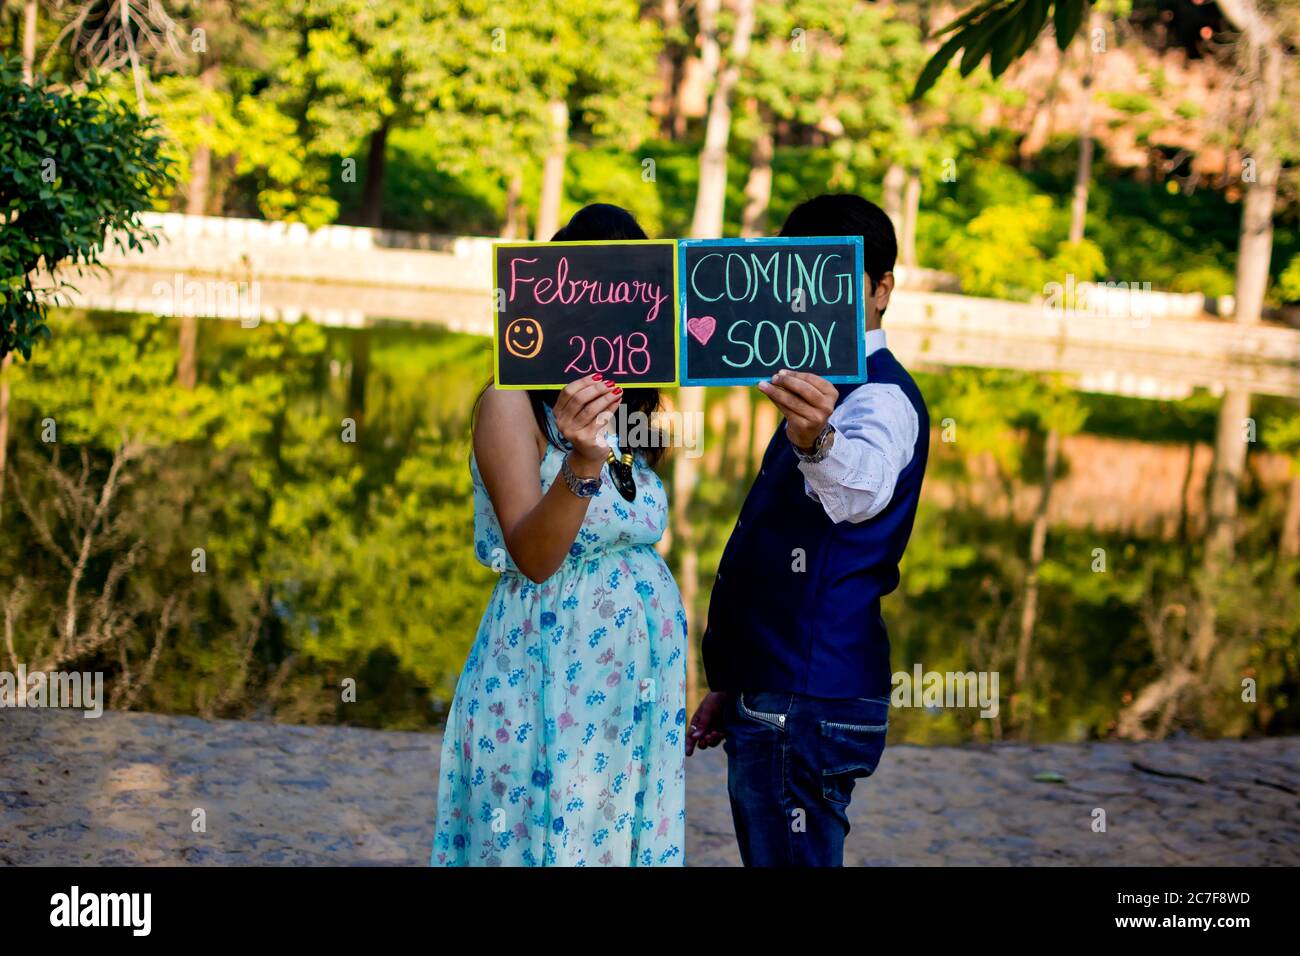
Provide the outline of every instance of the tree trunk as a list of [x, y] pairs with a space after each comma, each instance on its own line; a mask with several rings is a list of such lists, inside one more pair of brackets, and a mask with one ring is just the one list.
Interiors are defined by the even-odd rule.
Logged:
[[[1239, 60], [1251, 79], [1252, 108], [1249, 132], [1253, 144], [1254, 178], [1247, 180], [1240, 231], [1236, 280], [1236, 322], [1251, 324], [1259, 322], [1269, 277], [1273, 233], [1272, 220], [1280, 169], [1272, 128], [1283, 97], [1282, 44], [1255, 0], [1216, 0], [1221, 13], [1241, 34]], [[1217, 644], [1217, 578], [1231, 562], [1235, 545], [1237, 494], [1248, 451], [1242, 428], [1250, 412], [1250, 392], [1227, 391], [1220, 408], [1210, 486], [1204, 551], [1187, 663], [1178, 662], [1172, 671], [1142, 691], [1120, 717], [1120, 731], [1134, 737], [1141, 733], [1141, 722], [1149, 715], [1172, 704], [1185, 689], [1194, 685], [1193, 675], [1203, 683]]]
[[690, 233], [692, 238], [721, 237], [724, 219], [727, 173], [726, 164], [732, 113], [731, 96], [739, 79], [742, 66], [748, 54], [754, 21], [754, 0], [737, 0], [735, 25], [726, 65], [720, 70], [710, 102], [704, 143], [699, 157], [699, 178], [696, 203]]
[[360, 225], [373, 228], [380, 228], [382, 219], [383, 189], [385, 170], [386, 142], [389, 129], [388, 121], [386, 118], [370, 136], [366, 174], [363, 190]]
[[[739, 79], [741, 65], [747, 57], [754, 20], [754, 0], [737, 0], [735, 25], [727, 64], [719, 73], [710, 102], [704, 143], [700, 153], [698, 190], [690, 234], [693, 238], [719, 237], [722, 231], [725, 207], [726, 163], [731, 121], [731, 95]], [[681, 558], [678, 578], [688, 616], [687, 691], [690, 707], [698, 700], [698, 679], [694, 636], [702, 632], [695, 607], [698, 590], [698, 562], [691, 523], [686, 518], [697, 475], [697, 461], [682, 453], [676, 456], [673, 479], [675, 538]], [[707, 67], [711, 56], [717, 63], [716, 23], [720, 0], [701, 0], [699, 16], [704, 33], [703, 57]], [[703, 388], [686, 387], [679, 389], [679, 405], [683, 416], [702, 415], [704, 404]]]
[[1238, 489], [1245, 466], [1247, 443], [1243, 434], [1243, 424], [1250, 411], [1250, 392], [1228, 391], [1223, 397], [1218, 416], [1214, 454], [1207, 492], [1207, 513], [1202, 564], [1189, 627], [1189, 644], [1184, 654], [1167, 663], [1163, 674], [1136, 694], [1133, 702], [1120, 713], [1118, 727], [1121, 736], [1139, 739], [1149, 735], [1143, 724], [1152, 715], [1163, 710], [1162, 725], [1170, 725], [1180, 695], [1198, 683], [1203, 683], [1216, 646], [1217, 622], [1217, 602], [1222, 572], [1231, 565], [1235, 548]]
[[37, 0], [26, 0], [24, 11], [22, 48], [22, 73], [23, 81], [29, 86], [33, 83], [38, 12], [38, 5]]
[[1193, 639], [1194, 662], [1202, 673], [1212, 655], [1216, 640], [1216, 601], [1219, 579], [1223, 571], [1231, 565], [1235, 550], [1236, 522], [1239, 488], [1246, 463], [1247, 445], [1243, 432], [1244, 421], [1250, 415], [1250, 392], [1234, 390], [1225, 393], [1218, 417], [1213, 468], [1210, 479], [1202, 573], [1202, 588], [1198, 600], [1198, 612]]
[[526, 236], [526, 225], [522, 203], [523, 177], [521, 170], [515, 170], [508, 181], [505, 205], [505, 218], [500, 233], [500, 239], [518, 239]]
[[700, 60], [705, 82], [711, 86], [716, 80], [721, 65], [721, 50], [717, 35], [718, 20], [721, 7], [721, 0], [698, 0], [697, 15], [700, 39], [701, 39]]
[[903, 191], [906, 178], [906, 173], [902, 165], [896, 162], [890, 164], [885, 175], [883, 183], [883, 208], [897, 231], [901, 231], [903, 219]]
[[1276, 137], [1272, 128], [1283, 97], [1283, 50], [1272, 26], [1259, 9], [1256, 0], [1217, 0], [1221, 12], [1242, 34], [1241, 43], [1245, 45], [1246, 68], [1253, 73], [1251, 86], [1252, 110], [1250, 121], [1252, 149], [1248, 159], [1254, 162], [1254, 182], [1247, 181], [1240, 232], [1235, 288], [1235, 317], [1238, 322], [1255, 323], [1260, 320], [1269, 277], [1273, 238], [1273, 216], [1280, 172], [1280, 160], [1274, 144]]
[[177, 384], [182, 388], [193, 391], [197, 383], [197, 342], [200, 318], [186, 310], [179, 318], [178, 343]]
[[[195, 148], [191, 161], [191, 172], [187, 195], [186, 213], [190, 215], [206, 215], [211, 175], [212, 153], [210, 142], [203, 137]], [[205, 94], [210, 95], [215, 91], [220, 73], [219, 64], [208, 60], [200, 75], [200, 82]], [[214, 125], [214, 119], [210, 113], [205, 112], [200, 119], [201, 126], [210, 133]]]
[[1092, 48], [1091, 35], [1101, 22], [1095, 10], [1090, 15], [1088, 37], [1086, 45], [1086, 66], [1081, 80], [1082, 90], [1082, 101], [1079, 112], [1078, 141], [1078, 160], [1071, 209], [1071, 221], [1069, 233], [1069, 243], [1078, 243], [1084, 238], [1095, 147], [1092, 133], [1093, 101], [1093, 90], [1096, 72], [1096, 55]]
[[1287, 499], [1283, 520], [1279, 548], [1282, 557], [1289, 559], [1300, 556], [1300, 472], [1293, 476], [1288, 484]]
[[359, 457], [361, 451], [366, 413], [366, 397], [370, 356], [371, 330], [367, 328], [358, 328], [351, 333], [350, 351], [351, 355], [351, 370], [349, 378], [348, 405], [348, 415], [355, 423], [355, 442], [354, 449]]
[[10, 417], [9, 409], [11, 396], [8, 370], [12, 364], [13, 353], [9, 352], [0, 362], [0, 518], [3, 514], [3, 506], [6, 478], [8, 437]]
[[[658, 93], [659, 107], [662, 112], [660, 123], [662, 131], [671, 139], [677, 139], [684, 130], [679, 101], [679, 87], [681, 79], [681, 51], [674, 43], [666, 42], [661, 47], [658, 59]], [[660, 0], [660, 14], [665, 36], [680, 26], [681, 18], [679, 0]]]
[[550, 127], [550, 145], [544, 161], [541, 192], [535, 238], [540, 241], [548, 241], [559, 228], [560, 212], [568, 138], [569, 114], [567, 103], [558, 99], [548, 103], [548, 116]]
[[1032, 528], [1015, 668], [1015, 685], [1017, 709], [1023, 712], [1013, 716], [1028, 734], [1028, 717], [1021, 723], [1028, 689], [1029, 665], [1038, 610], [1039, 572], [1044, 559], [1052, 491], [1059, 458], [1060, 437], [1057, 429], [1049, 429], [1045, 439], [1043, 465], [1044, 469], [1039, 500]]
[[742, 213], [741, 237], [761, 237], [767, 230], [767, 213], [771, 196], [773, 172], [774, 142], [770, 124], [764, 115], [760, 120], [761, 130], [755, 140], [751, 153], [751, 166], [745, 189], [746, 203]]
[[750, 432], [753, 423], [752, 404], [750, 399], [751, 389], [737, 386], [728, 390], [727, 413], [734, 430], [730, 433], [728, 445], [728, 466], [731, 480], [738, 482], [748, 482], [749, 452], [752, 439]]
[[[207, 201], [211, 178], [212, 153], [210, 144], [202, 138], [194, 150], [191, 162], [191, 174], [187, 192], [186, 211], [187, 215], [204, 215], [207, 211]], [[177, 384], [188, 391], [194, 389], [197, 383], [197, 343], [199, 328], [199, 316], [191, 314], [182, 314], [179, 319], [178, 344]], [[209, 59], [200, 74], [200, 82], [205, 93], [211, 93], [216, 87], [220, 70], [216, 63]], [[200, 117], [200, 123], [209, 130], [214, 126], [214, 118], [206, 112]]]
[[919, 169], [913, 168], [908, 171], [904, 195], [902, 230], [899, 243], [899, 257], [903, 266], [913, 267], [917, 265], [916, 239], [920, 200], [922, 187]]

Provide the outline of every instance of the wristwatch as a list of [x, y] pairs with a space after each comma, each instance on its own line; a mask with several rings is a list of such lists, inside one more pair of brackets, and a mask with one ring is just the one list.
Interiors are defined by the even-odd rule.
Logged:
[[813, 442], [809, 454], [804, 454], [798, 447], [791, 443], [796, 455], [801, 462], [818, 463], [824, 460], [829, 452], [830, 447], [829, 436], [834, 433], [834, 427], [828, 422]]
[[562, 461], [561, 474], [570, 491], [579, 498], [592, 498], [598, 494], [602, 483], [600, 476], [589, 478], [578, 476], [571, 467], [568, 454]]

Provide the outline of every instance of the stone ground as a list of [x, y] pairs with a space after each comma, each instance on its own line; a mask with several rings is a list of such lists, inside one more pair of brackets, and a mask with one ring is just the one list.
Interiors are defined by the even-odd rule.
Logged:
[[[0, 709], [0, 864], [85, 864], [424, 865], [433, 836], [438, 735], [224, 721], [115, 712], [93, 721], [68, 711]], [[978, 747], [890, 746], [876, 775], [856, 790], [846, 862], [859, 865], [1300, 865], [1300, 737], [1261, 740]], [[726, 795], [724, 757], [715, 749], [688, 760], [688, 865], [738, 865]], [[191, 812], [198, 806], [206, 812], [207, 833], [191, 834]], [[1107, 833], [1091, 831], [1093, 809], [1106, 810]], [[1041, 773], [1058, 773], [1064, 782], [1035, 781]]]

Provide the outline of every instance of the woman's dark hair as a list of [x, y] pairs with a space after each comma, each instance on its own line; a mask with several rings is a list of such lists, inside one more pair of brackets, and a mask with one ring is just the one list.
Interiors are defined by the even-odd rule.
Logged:
[[[649, 238], [628, 210], [611, 204], [592, 203], [577, 211], [567, 224], [555, 233], [551, 242], [642, 240]], [[549, 443], [565, 451], [569, 447], [553, 426], [546, 413], [546, 407], [553, 407], [559, 396], [559, 390], [529, 390], [527, 394], [539, 429]], [[623, 403], [629, 415], [638, 413], [648, 417], [660, 407], [660, 392], [653, 388], [628, 388], [623, 391]], [[663, 444], [656, 440], [657, 430], [648, 427], [640, 431], [649, 436], [649, 444], [642, 446], [630, 445], [624, 450], [638, 452], [650, 467], [656, 467], [663, 454]], [[492, 383], [488, 382], [479, 396], [479, 401]], [[477, 400], [472, 421], [477, 417]]]
[[873, 295], [880, 277], [894, 269], [897, 255], [897, 244], [894, 227], [887, 214], [877, 205], [856, 194], [822, 194], [800, 204], [787, 217], [779, 235], [788, 237], [861, 236], [863, 240], [864, 266]]

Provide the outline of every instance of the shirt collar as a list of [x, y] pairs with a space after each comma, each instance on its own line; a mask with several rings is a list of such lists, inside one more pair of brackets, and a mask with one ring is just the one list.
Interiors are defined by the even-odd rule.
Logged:
[[866, 353], [869, 356], [876, 351], [887, 348], [885, 332], [883, 329], [874, 329], [866, 332], [864, 340]]

